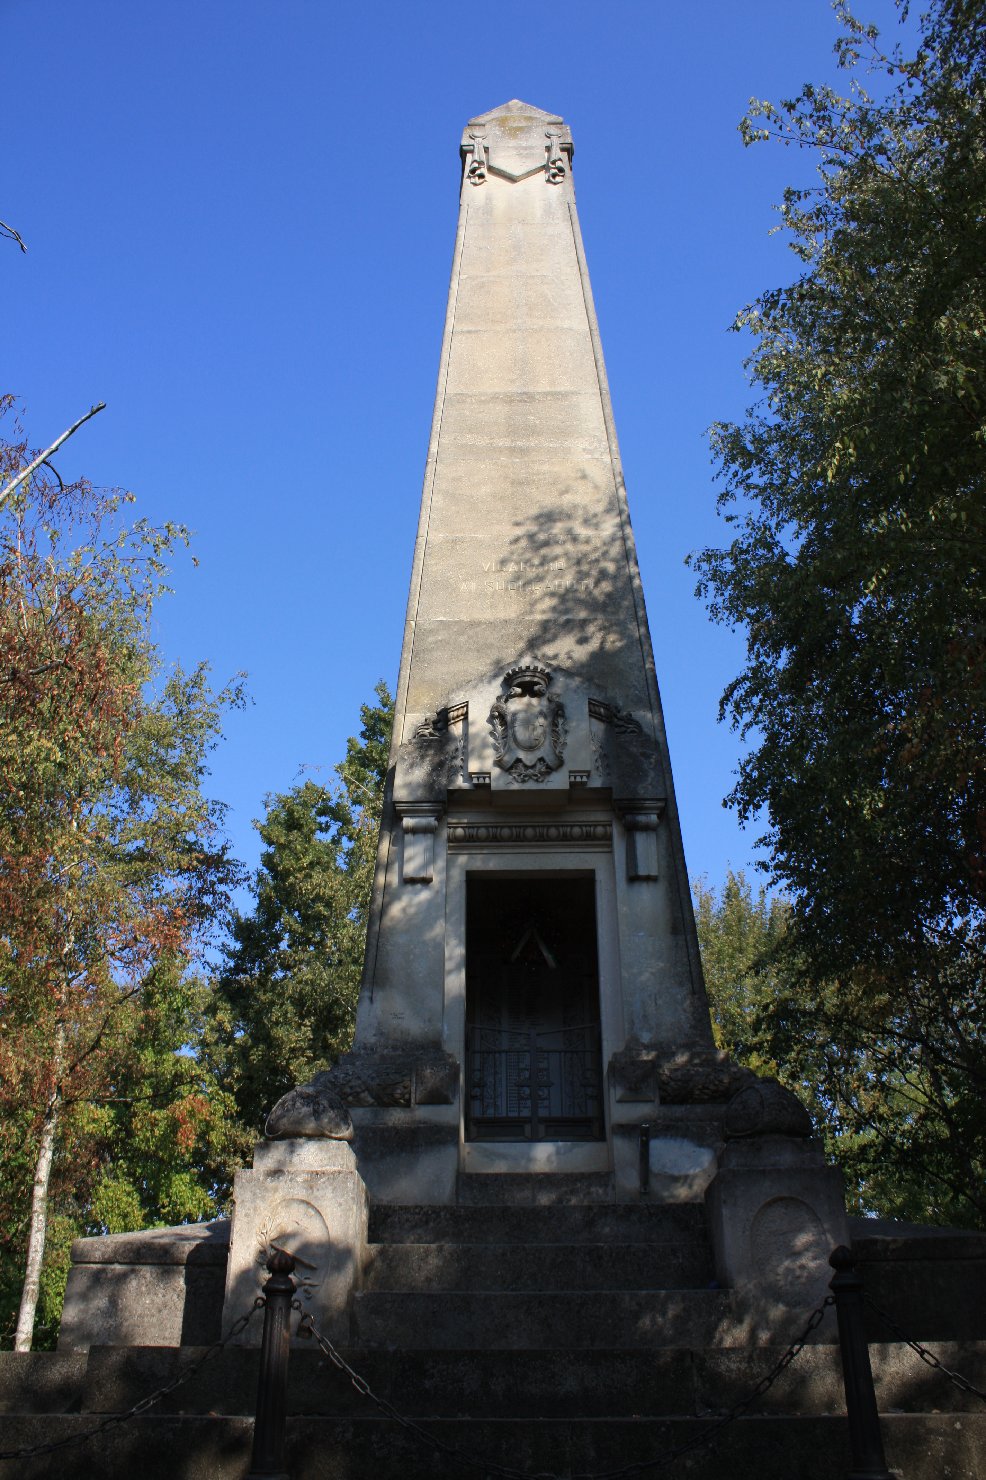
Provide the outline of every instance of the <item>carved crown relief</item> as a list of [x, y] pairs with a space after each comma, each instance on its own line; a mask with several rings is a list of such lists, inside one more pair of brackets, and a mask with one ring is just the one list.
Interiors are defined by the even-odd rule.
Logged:
[[497, 765], [519, 784], [542, 783], [563, 764], [567, 730], [564, 704], [548, 694], [552, 679], [548, 671], [535, 665], [511, 669], [503, 679], [501, 695], [493, 702], [488, 721]]
[[660, 754], [647, 712], [633, 714], [613, 698], [601, 699], [577, 673], [543, 663], [532, 654], [498, 675], [488, 672], [466, 688], [452, 694], [435, 711], [408, 713], [397, 760], [394, 797], [402, 816], [410, 815], [417, 803], [432, 802], [443, 808], [449, 791], [489, 789], [495, 792], [555, 790], [576, 787], [607, 787], [622, 812], [653, 812], [666, 792]]

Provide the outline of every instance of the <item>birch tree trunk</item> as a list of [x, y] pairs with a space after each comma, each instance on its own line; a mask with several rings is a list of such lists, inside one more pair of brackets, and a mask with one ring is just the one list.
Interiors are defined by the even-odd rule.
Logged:
[[48, 1194], [61, 1101], [60, 1083], [64, 1045], [64, 1026], [60, 1022], [56, 1030], [55, 1057], [55, 1083], [45, 1113], [33, 1185], [25, 1276], [14, 1342], [14, 1352], [27, 1352], [31, 1350], [46, 1236]]

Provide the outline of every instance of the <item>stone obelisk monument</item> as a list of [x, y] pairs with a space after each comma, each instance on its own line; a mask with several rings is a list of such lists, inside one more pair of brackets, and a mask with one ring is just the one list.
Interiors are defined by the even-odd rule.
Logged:
[[[224, 1309], [230, 1321], [254, 1299], [270, 1248], [288, 1248], [298, 1257], [305, 1301], [342, 1338], [372, 1255], [367, 1205], [461, 1214], [460, 1204], [569, 1202], [595, 1205], [688, 1203], [708, 1227], [721, 1286], [798, 1302], [827, 1280], [826, 1254], [847, 1239], [838, 1172], [826, 1167], [797, 1099], [716, 1052], [705, 995], [658, 688], [597, 324], [574, 199], [571, 134], [561, 118], [515, 100], [470, 121], [463, 135], [460, 208], [434, 414], [410, 586], [392, 746], [354, 1047], [341, 1061], [275, 1105], [252, 1169], [237, 1173]], [[174, 1270], [208, 1255], [228, 1225], [212, 1225], [201, 1238], [179, 1229], [142, 1236], [139, 1267], [109, 1239], [77, 1249], [68, 1342], [141, 1340], [144, 1305], [166, 1292], [175, 1331], [188, 1319]], [[117, 1280], [123, 1315], [91, 1314]]]
[[411, 1148], [419, 1193], [452, 1200], [460, 1171], [613, 1171], [638, 1179], [635, 1122], [650, 1114], [661, 1064], [712, 1045], [658, 689], [599, 335], [575, 203], [571, 133], [560, 118], [515, 100], [470, 122], [463, 135], [460, 211], [398, 685], [392, 777], [383, 824], [354, 1054], [336, 1073], [353, 1112], [364, 1174], [379, 1195], [407, 1195]]
[[[745, 1090], [738, 1114], [759, 1129], [806, 1134], [808, 1121], [797, 1102], [715, 1052], [703, 983], [661, 705], [599, 334], [575, 203], [571, 133], [561, 118], [515, 100], [471, 120], [463, 135], [459, 220], [403, 643], [390, 777], [382, 826], [354, 1051], [310, 1090], [332, 1122], [334, 1094], [350, 1109], [358, 1167], [372, 1197], [382, 1201], [453, 1203], [480, 1180], [506, 1194], [532, 1175], [545, 1196], [558, 1176], [579, 1176], [582, 1194], [608, 1199], [699, 1197], [716, 1173], [727, 1102]], [[289, 1099], [272, 1117], [269, 1133], [289, 1137], [304, 1131], [313, 1106]]]

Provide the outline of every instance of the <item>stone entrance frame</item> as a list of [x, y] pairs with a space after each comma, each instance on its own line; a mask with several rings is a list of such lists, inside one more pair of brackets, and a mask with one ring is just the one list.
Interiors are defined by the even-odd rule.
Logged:
[[[474, 840], [451, 844], [449, 849], [446, 900], [445, 1017], [446, 1043], [462, 1046], [458, 1164], [463, 1172], [600, 1172], [612, 1170], [611, 1128], [613, 1116], [606, 1085], [605, 1067], [624, 1039], [615, 873], [611, 845], [606, 841], [574, 852], [561, 839], [554, 849], [537, 844], [509, 843], [492, 846], [482, 838], [496, 827], [538, 829], [554, 827], [559, 831], [582, 824], [602, 826], [601, 814], [584, 814], [576, 820], [566, 811], [563, 821], [519, 815], [510, 823], [492, 822], [488, 813], [484, 822], [449, 822], [453, 838], [457, 827], [480, 834]], [[598, 962], [603, 1138], [599, 1140], [487, 1141], [469, 1140], [466, 1131], [468, 1086], [466, 1082], [466, 901], [468, 877], [481, 876], [496, 878], [551, 878], [563, 884], [566, 878], [593, 879], [596, 910], [596, 937]]]

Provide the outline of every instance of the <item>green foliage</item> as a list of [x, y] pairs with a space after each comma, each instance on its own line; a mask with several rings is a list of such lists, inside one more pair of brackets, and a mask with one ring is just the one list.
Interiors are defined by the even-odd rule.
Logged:
[[235, 916], [225, 965], [215, 982], [212, 1002], [213, 1048], [221, 1077], [234, 1098], [241, 1123], [256, 1137], [274, 1103], [286, 1090], [332, 1062], [351, 1045], [393, 716], [393, 702], [383, 682], [376, 686], [377, 704], [361, 706], [361, 735], [348, 741], [346, 759], [336, 768], [342, 784], [332, 787], [307, 779], [286, 793], [269, 796], [264, 821], [256, 823], [265, 847], [253, 886], [256, 906], [251, 914]]
[[[786, 973], [792, 985], [791, 1032], [867, 1063], [876, 1080], [869, 1091], [854, 1068], [832, 1109], [902, 1166], [923, 1163], [929, 1197], [986, 1220], [986, 1051], [982, 1018], [986, 955], [986, 275], [986, 11], [972, 0], [934, 0], [915, 57], [882, 52], [877, 34], [839, 6], [844, 32], [837, 55], [850, 77], [849, 96], [812, 85], [781, 106], [756, 103], [744, 125], [746, 141], [770, 138], [816, 153], [820, 182], [812, 189], [786, 191], [780, 215], [803, 270], [792, 286], [765, 293], [736, 320], [756, 341], [747, 366], [762, 395], [743, 423], [712, 429], [731, 544], [698, 555], [699, 588], [716, 619], [747, 632], [747, 665], [723, 696], [722, 711], [751, 743], [730, 799], [744, 822], [766, 814], [773, 876], [793, 902]], [[865, 67], [881, 92], [870, 97], [859, 81]]]
[[[717, 1044], [754, 1071], [778, 1078], [802, 1098], [822, 1132], [829, 1155], [846, 1173], [850, 1205], [854, 1210], [917, 1221], [976, 1226], [981, 1218], [967, 1191], [976, 1184], [976, 1166], [962, 1160], [963, 1148], [975, 1143], [978, 1106], [961, 1092], [961, 1078], [950, 1071], [945, 1028], [933, 1011], [928, 1014], [928, 1033], [939, 1032], [926, 1048], [915, 1036], [911, 997], [891, 1003], [851, 979], [837, 984], [815, 980], [799, 959], [797, 929], [787, 902], [753, 890], [743, 873], [729, 873], [720, 892], [699, 881], [694, 885], [697, 927]], [[970, 1000], [966, 1011], [981, 1014], [981, 1006]]]
[[[214, 1206], [223, 1109], [189, 1052], [190, 1010], [195, 988], [187, 969], [206, 948], [239, 874], [222, 835], [223, 809], [203, 794], [209, 750], [218, 740], [224, 709], [239, 698], [237, 686], [214, 694], [205, 667], [164, 672], [149, 631], [155, 603], [164, 590], [167, 561], [184, 531], [122, 522], [127, 496], [98, 492], [84, 482], [67, 487], [44, 468], [0, 508], [0, 1239], [5, 1275], [0, 1330], [6, 1332], [28, 1261], [26, 1317], [30, 1316], [33, 1277], [39, 1276], [38, 1311], [50, 1340], [57, 1318], [70, 1236], [134, 1219], [133, 1226], [200, 1216]], [[31, 1212], [31, 1187], [46, 1144], [54, 1147], [46, 1198]], [[30, 458], [21, 439], [0, 444], [1, 481]]]
[[769, 896], [764, 886], [755, 893], [744, 872], [728, 870], [726, 880], [719, 894], [702, 879], [694, 882], [695, 916], [716, 1044], [759, 1074], [775, 1075], [778, 1071], [775, 1061], [764, 1057], [760, 1023], [763, 1015], [770, 1012], [779, 984], [771, 965], [787, 926], [789, 910], [785, 902]]

